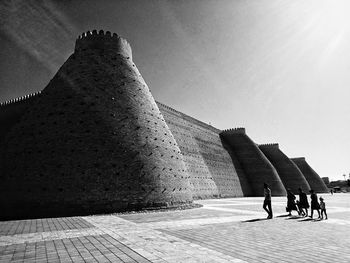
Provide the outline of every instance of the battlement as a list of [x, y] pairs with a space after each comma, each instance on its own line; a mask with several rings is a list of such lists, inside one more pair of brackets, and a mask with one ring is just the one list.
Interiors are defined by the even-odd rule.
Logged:
[[40, 95], [41, 93], [41, 91], [40, 91], [33, 93], [20, 97], [3, 102], [0, 103], [0, 107], [2, 107], [10, 105], [17, 103], [23, 102], [29, 99]]
[[178, 114], [180, 114], [182, 113], [178, 111], [162, 103], [158, 101], [156, 101], [157, 105], [159, 105], [165, 108], [166, 108], [166, 109]]
[[210, 125], [196, 119], [192, 117], [174, 109], [173, 108], [168, 106], [164, 104], [159, 102], [160, 101], [156, 101], [158, 107], [167, 109], [168, 110], [172, 112], [178, 116], [180, 116], [185, 119], [189, 120], [190, 122], [195, 123], [200, 126], [206, 129], [210, 129], [212, 131], [219, 134], [220, 130]]
[[265, 144], [260, 144], [257, 146], [262, 147], [275, 147], [279, 148], [279, 144], [277, 143], [269, 143]]
[[232, 128], [223, 130], [220, 134], [224, 135], [233, 134], [246, 134], [245, 129], [246, 128], [240, 127], [235, 127], [237, 128]]
[[291, 158], [291, 160], [296, 161], [305, 161], [305, 157], [294, 157], [296, 158]]
[[78, 36], [75, 46], [75, 52], [84, 52], [88, 50], [92, 50], [96, 49], [101, 50], [109, 50], [113, 52], [132, 59], [132, 52], [130, 44], [124, 39], [115, 33], [112, 34], [109, 30], [105, 32], [102, 30], [98, 31], [94, 30], [92, 31], [88, 31]]

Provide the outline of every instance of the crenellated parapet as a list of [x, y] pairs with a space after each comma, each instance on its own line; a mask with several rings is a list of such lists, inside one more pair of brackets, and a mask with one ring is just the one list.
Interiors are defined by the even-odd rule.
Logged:
[[279, 144], [277, 143], [268, 143], [264, 144], [260, 144], [257, 146], [262, 147], [274, 147], [279, 148]]
[[6, 140], [6, 135], [22, 117], [23, 115], [28, 109], [33, 102], [41, 96], [41, 91], [39, 91], [34, 93], [23, 96], [0, 103], [0, 143]]
[[107, 53], [110, 51], [113, 51], [113, 53], [117, 53], [125, 57], [130, 57], [132, 60], [132, 51], [129, 43], [114, 32], [113, 34], [109, 31], [104, 32], [103, 30], [98, 31], [94, 30], [92, 31], [88, 31], [79, 36], [76, 41], [75, 48], [75, 52], [85, 52], [91, 50], [95, 50], [97, 49]]
[[182, 113], [176, 110], [171, 107], [164, 104], [158, 101], [156, 101], [157, 105], [166, 109], [178, 115], [182, 115]]
[[306, 161], [305, 157], [294, 157], [296, 158], [290, 158], [294, 161]]
[[194, 118], [179, 111], [178, 111], [171, 107], [159, 102], [160, 101], [156, 101], [157, 104], [161, 111], [164, 109], [169, 111], [181, 118], [183, 118], [188, 121], [191, 122], [195, 123], [205, 129], [211, 130], [213, 132], [218, 133], [222, 132], [220, 130], [208, 124], [198, 120]]
[[31, 98], [39, 96], [41, 93], [41, 91], [37, 91], [39, 92], [32, 93], [24, 96], [19, 97], [6, 101], [0, 103], [0, 107], [8, 106], [14, 104], [24, 102]]
[[224, 135], [235, 134], [246, 134], [245, 128], [241, 127], [235, 127], [237, 128], [232, 128], [223, 130], [220, 134]]

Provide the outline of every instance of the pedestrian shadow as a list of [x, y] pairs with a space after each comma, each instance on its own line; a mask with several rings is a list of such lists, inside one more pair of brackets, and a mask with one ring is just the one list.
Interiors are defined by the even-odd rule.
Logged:
[[318, 222], [322, 221], [322, 219], [318, 219], [308, 218], [304, 218], [306, 219], [298, 220], [298, 222], [304, 222], [308, 221], [313, 222]]
[[282, 215], [276, 216], [277, 218], [288, 217], [290, 216], [287, 214], [286, 215]]
[[270, 220], [266, 218], [255, 218], [257, 219], [253, 219], [241, 221], [243, 223], [255, 222], [259, 221]]
[[290, 217], [285, 219], [288, 220], [295, 219], [293, 220], [298, 219], [302, 218], [299, 216], [298, 216], [288, 216]]

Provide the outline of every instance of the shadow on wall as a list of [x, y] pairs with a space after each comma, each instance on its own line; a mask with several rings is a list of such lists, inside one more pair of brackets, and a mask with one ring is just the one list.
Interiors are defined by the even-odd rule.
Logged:
[[277, 142], [272, 144], [267, 144], [259, 145], [259, 148], [269, 160], [276, 169], [286, 189], [290, 188], [292, 192], [297, 193], [299, 188], [306, 189], [310, 189], [309, 184], [302, 173], [292, 160], [281, 151]]
[[219, 195], [218, 197], [233, 197], [242, 196], [241, 188], [239, 184], [235, 184], [235, 180], [234, 176], [235, 172], [235, 169], [231, 163], [224, 160], [225, 156], [212, 146], [210, 142], [196, 136], [193, 137], [198, 147], [199, 152], [215, 183], [217, 187]]
[[245, 197], [254, 196], [253, 193], [253, 191], [251, 187], [251, 182], [249, 181], [249, 177], [247, 177], [242, 167], [242, 166], [233, 150], [232, 150], [226, 142], [220, 137], [223, 147], [224, 147], [230, 156], [231, 159], [236, 171], [237, 175], [239, 179], [243, 194]]
[[184, 207], [192, 204], [192, 195], [188, 177], [180, 150], [169, 129], [166, 125], [151, 93], [131, 58], [131, 50], [129, 44], [118, 36], [96, 31], [79, 37], [76, 43], [76, 49], [41, 93], [38, 99], [8, 131], [1, 149], [2, 155], [0, 181], [0, 219], [66, 215], [103, 213], [166, 207]]
[[234, 152], [238, 159], [240, 164], [249, 180], [253, 192], [253, 196], [263, 196], [263, 184], [265, 183], [269, 184], [272, 191], [273, 196], [286, 196], [286, 191], [278, 174], [276, 170], [254, 142], [246, 135], [244, 128], [237, 128], [223, 131], [220, 134], [223, 140], [233, 152]]

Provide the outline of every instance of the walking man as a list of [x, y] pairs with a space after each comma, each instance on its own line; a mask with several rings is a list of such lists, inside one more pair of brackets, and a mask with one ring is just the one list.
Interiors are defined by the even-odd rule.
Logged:
[[264, 194], [265, 200], [264, 198], [263, 208], [268, 214], [267, 220], [268, 219], [272, 219], [273, 215], [271, 204], [271, 191], [267, 183], [264, 183]]

